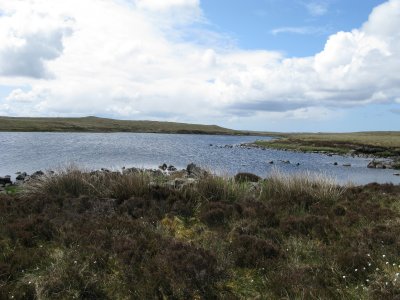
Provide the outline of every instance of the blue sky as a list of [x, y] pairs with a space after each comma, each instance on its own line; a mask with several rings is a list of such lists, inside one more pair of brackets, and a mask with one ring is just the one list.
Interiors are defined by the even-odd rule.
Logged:
[[81, 116], [92, 115], [122, 119], [149, 119], [196, 123], [215, 124], [237, 129], [285, 131], [331, 131], [400, 130], [400, 75], [400, 0], [379, 1], [375, 0], [247, 0], [85, 0], [71, 0], [67, 3], [61, 0], [0, 1], [0, 111], [0, 115], [17, 116]]
[[[242, 0], [233, 1], [225, 0], [201, 0], [201, 6], [206, 17], [217, 31], [225, 32], [236, 40], [239, 46], [246, 49], [264, 49], [281, 51], [290, 56], [310, 56], [322, 51], [329, 35], [333, 34], [339, 31], [350, 31], [355, 28], [359, 28], [367, 19], [373, 8], [385, 1], [379, 0], [337, 0], [315, 1], [289, 0], [252, 0], [248, 1]], [[285, 32], [273, 34], [274, 30], [298, 29], [298, 33]]]

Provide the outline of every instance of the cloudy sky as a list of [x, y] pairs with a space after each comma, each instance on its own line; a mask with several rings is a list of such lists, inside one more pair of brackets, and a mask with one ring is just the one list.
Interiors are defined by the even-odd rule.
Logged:
[[373, 0], [100, 0], [0, 0], [0, 115], [15, 116], [85, 116], [90, 115], [123, 119], [148, 119], [213, 124], [239, 129], [288, 131], [329, 131], [400, 130], [400, 0], [379, 1]]

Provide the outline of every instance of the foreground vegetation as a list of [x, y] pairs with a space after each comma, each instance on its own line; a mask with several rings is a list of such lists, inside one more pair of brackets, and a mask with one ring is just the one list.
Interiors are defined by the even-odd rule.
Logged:
[[233, 179], [206, 175], [177, 189], [170, 180], [183, 174], [168, 176], [143, 172], [126, 173], [110, 172], [84, 173], [73, 168], [50, 176], [44, 176], [31, 181], [13, 195], [0, 195], [0, 293], [4, 298], [29, 299], [239, 299], [247, 298], [266, 299], [400, 299], [400, 186], [371, 184], [363, 187], [339, 187], [329, 179], [305, 174], [292, 177], [276, 174], [255, 184], [257, 177], [244, 174]]
[[0, 117], [0, 131], [7, 132], [131, 132], [154, 133], [183, 133], [206, 134], [248, 135], [250, 132], [232, 130], [214, 125], [202, 125], [168, 122], [146, 121], [139, 121], [117, 120], [93, 117], [75, 118], [26, 118]]
[[400, 157], [400, 132], [361, 132], [357, 133], [340, 133], [296, 134], [282, 134], [282, 137], [271, 141], [258, 141], [254, 144], [264, 147], [278, 149], [284, 149], [305, 152], [323, 152], [341, 154], [366, 154], [378, 157]]

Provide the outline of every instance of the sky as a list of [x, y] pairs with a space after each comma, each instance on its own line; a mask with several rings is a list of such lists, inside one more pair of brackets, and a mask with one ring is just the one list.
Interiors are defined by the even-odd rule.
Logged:
[[400, 130], [400, 0], [379, 1], [373, 0], [177, 0], [0, 0], [0, 116], [27, 116], [76, 117], [92, 115], [100, 117], [137, 120], [155, 120], [211, 124], [237, 129], [272, 131], [287, 131], [336, 132], [382, 130]]

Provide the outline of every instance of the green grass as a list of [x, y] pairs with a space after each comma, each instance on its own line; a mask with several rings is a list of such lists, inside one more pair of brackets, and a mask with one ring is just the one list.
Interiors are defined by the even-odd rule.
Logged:
[[256, 145], [269, 148], [278, 149], [282, 149], [305, 152], [319, 152], [341, 154], [352, 153], [354, 152], [360, 154], [371, 154], [378, 157], [383, 157], [400, 156], [400, 132], [360, 132], [358, 133], [334, 133], [330, 134], [326, 133], [318, 133], [314, 134], [308, 133], [288, 134], [284, 134], [279, 138], [269, 141], [264, 141], [260, 140], [255, 142]]
[[214, 125], [203, 125], [168, 122], [146, 121], [138, 121], [118, 120], [94, 117], [74, 118], [26, 118], [0, 117], [0, 131], [9, 132], [132, 132], [155, 133], [183, 133], [206, 134], [225, 134], [229, 135], [244, 134], [249, 134], [249, 132], [237, 131]]
[[21, 188], [17, 186], [8, 186], [4, 188], [4, 189], [6, 193], [7, 194], [14, 195], [21, 191]]
[[330, 178], [307, 174], [288, 176], [275, 172], [255, 186], [245, 181], [209, 175], [190, 185], [177, 189], [168, 185], [170, 178], [143, 172], [133, 174], [105, 173], [89, 173], [72, 168], [30, 182], [18, 194], [0, 194], [0, 295], [6, 298], [23, 299], [280, 299], [397, 299], [400, 295], [400, 256], [400, 186], [372, 184], [360, 187], [339, 187]]

